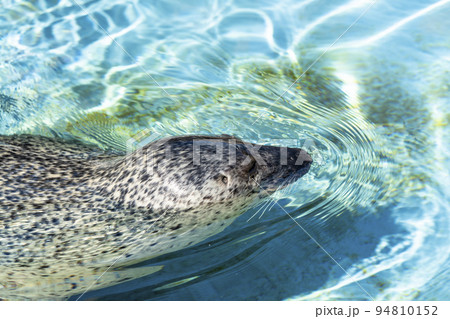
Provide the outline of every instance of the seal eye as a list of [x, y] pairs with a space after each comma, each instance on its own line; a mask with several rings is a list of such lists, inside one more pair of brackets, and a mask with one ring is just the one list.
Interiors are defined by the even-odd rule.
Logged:
[[223, 177], [222, 175], [221, 180], [226, 186], [228, 183], [228, 177], [224, 176]]
[[243, 168], [244, 171], [250, 178], [254, 178], [257, 172], [257, 168], [258, 169], [256, 160], [253, 158], [252, 158], [250, 163]]
[[248, 172], [250, 176], [251, 177], [253, 178], [255, 174], [257, 169], [256, 162], [255, 160], [254, 160]]

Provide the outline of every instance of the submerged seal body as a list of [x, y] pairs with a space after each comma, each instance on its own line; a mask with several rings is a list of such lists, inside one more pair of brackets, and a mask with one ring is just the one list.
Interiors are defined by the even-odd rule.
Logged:
[[[112, 265], [122, 265], [191, 246], [222, 230], [259, 198], [266, 196], [298, 179], [308, 172], [312, 159], [304, 150], [293, 148], [284, 148], [251, 144], [230, 136], [182, 136], [165, 138], [151, 143], [130, 154], [120, 154], [104, 152], [95, 147], [77, 142], [39, 136], [20, 135], [16, 136], [0, 136], [0, 244], [2, 256], [0, 260], [0, 298], [11, 299], [29, 298], [34, 299], [54, 299], [82, 292], [88, 288], [88, 279], [102, 273]], [[113, 284], [95, 280], [95, 288]], [[41, 287], [38, 293], [34, 288], [37, 284]]]

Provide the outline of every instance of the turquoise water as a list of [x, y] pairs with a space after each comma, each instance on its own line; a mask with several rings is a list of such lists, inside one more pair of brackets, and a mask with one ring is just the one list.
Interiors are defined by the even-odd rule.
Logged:
[[85, 294], [80, 299], [111, 300], [258, 300], [450, 300], [449, 146], [450, 60], [450, 0], [416, 1], [219, 1], [166, 1], [72, 0], [22, 1], [0, 0], [0, 134], [28, 133], [74, 137], [108, 147], [111, 140], [117, 145], [152, 134], [159, 136], [196, 133], [236, 135], [248, 141], [288, 146], [300, 145], [312, 154], [315, 162], [310, 172], [290, 188], [275, 195], [275, 199], [245, 213], [224, 231], [195, 246], [146, 261], [132, 267], [163, 266], [161, 272]]

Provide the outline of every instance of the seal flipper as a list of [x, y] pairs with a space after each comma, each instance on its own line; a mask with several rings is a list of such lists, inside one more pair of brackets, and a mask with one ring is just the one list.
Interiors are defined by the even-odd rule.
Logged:
[[160, 266], [152, 266], [111, 270], [105, 272], [105, 268], [99, 268], [93, 269], [78, 267], [73, 268], [69, 271], [63, 271], [44, 277], [35, 275], [33, 279], [28, 273], [26, 278], [20, 278], [20, 273], [6, 282], [0, 282], [0, 300], [65, 300], [73, 296], [80, 295], [88, 291], [109, 287], [117, 284], [147, 276], [160, 271], [164, 266]]

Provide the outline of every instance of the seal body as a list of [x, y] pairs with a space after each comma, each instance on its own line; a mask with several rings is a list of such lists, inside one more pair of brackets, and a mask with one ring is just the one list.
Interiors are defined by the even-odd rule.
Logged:
[[[306, 174], [312, 161], [311, 157], [301, 149], [254, 145], [230, 136], [185, 136], [165, 138], [151, 143], [129, 155], [102, 151], [96, 147], [77, 142], [39, 136], [20, 135], [16, 136], [0, 136], [0, 244], [2, 256], [0, 260], [0, 297], [6, 299], [55, 299], [83, 292], [93, 282], [95, 289], [113, 284], [114, 280], [87, 280], [114, 268], [193, 245], [221, 231], [258, 199], [269, 195], [278, 188], [285, 186]], [[125, 274], [120, 280], [131, 279], [130, 274]], [[34, 287], [42, 286], [38, 293]], [[148, 274], [157, 270], [149, 269]]]

